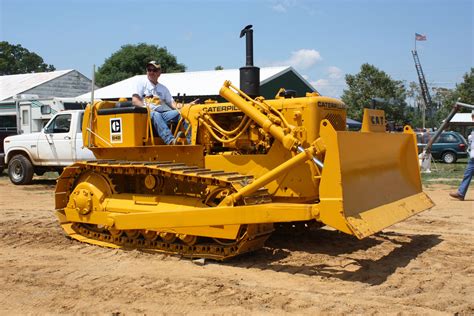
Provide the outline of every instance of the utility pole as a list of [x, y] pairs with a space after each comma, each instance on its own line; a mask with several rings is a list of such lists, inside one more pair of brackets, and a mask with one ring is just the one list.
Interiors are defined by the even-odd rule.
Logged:
[[424, 103], [425, 102], [422, 102], [418, 101], [421, 109], [422, 115], [422, 128], [424, 132], [425, 128], [425, 120], [426, 122], [425, 117], [426, 107]]

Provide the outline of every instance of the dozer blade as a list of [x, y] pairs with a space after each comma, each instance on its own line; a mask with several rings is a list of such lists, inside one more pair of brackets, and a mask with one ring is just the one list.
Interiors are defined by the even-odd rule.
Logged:
[[321, 125], [321, 136], [326, 147], [326, 151], [320, 187], [320, 197], [319, 220], [328, 225], [362, 239], [424, 210], [431, 208], [434, 204], [422, 190], [417, 154], [416, 142], [410, 127], [405, 127], [404, 133], [375, 133], [335, 131], [329, 122], [323, 121]]

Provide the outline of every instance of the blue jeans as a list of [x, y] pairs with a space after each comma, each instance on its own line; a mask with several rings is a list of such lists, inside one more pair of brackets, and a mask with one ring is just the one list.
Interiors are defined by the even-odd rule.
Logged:
[[[166, 144], [171, 144], [174, 139], [173, 135], [167, 124], [170, 122], [177, 124], [181, 117], [177, 110], [173, 110], [164, 112], [151, 111], [151, 117], [153, 125], [156, 131]], [[186, 130], [188, 126], [187, 122], [184, 122], [184, 127]], [[190, 139], [188, 139], [188, 143], [190, 143]]]
[[474, 158], [470, 158], [466, 167], [463, 179], [458, 189], [458, 194], [464, 197], [466, 195], [469, 185], [474, 174]]

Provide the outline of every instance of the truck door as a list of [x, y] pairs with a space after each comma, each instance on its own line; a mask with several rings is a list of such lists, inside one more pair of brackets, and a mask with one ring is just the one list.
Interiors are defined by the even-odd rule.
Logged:
[[55, 166], [72, 164], [73, 160], [73, 130], [71, 127], [71, 121], [72, 117], [71, 114], [59, 114], [45, 127], [38, 140], [38, 158], [42, 165], [55, 165]]

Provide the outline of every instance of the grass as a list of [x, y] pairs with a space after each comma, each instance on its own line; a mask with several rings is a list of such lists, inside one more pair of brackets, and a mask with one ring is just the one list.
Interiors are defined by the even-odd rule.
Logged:
[[439, 162], [432, 163], [431, 168], [432, 173], [422, 173], [421, 177], [423, 185], [428, 187], [434, 184], [444, 184], [454, 186], [458, 186], [462, 180], [465, 168], [467, 163], [467, 159], [459, 159], [456, 163], [450, 164], [443, 163]]

